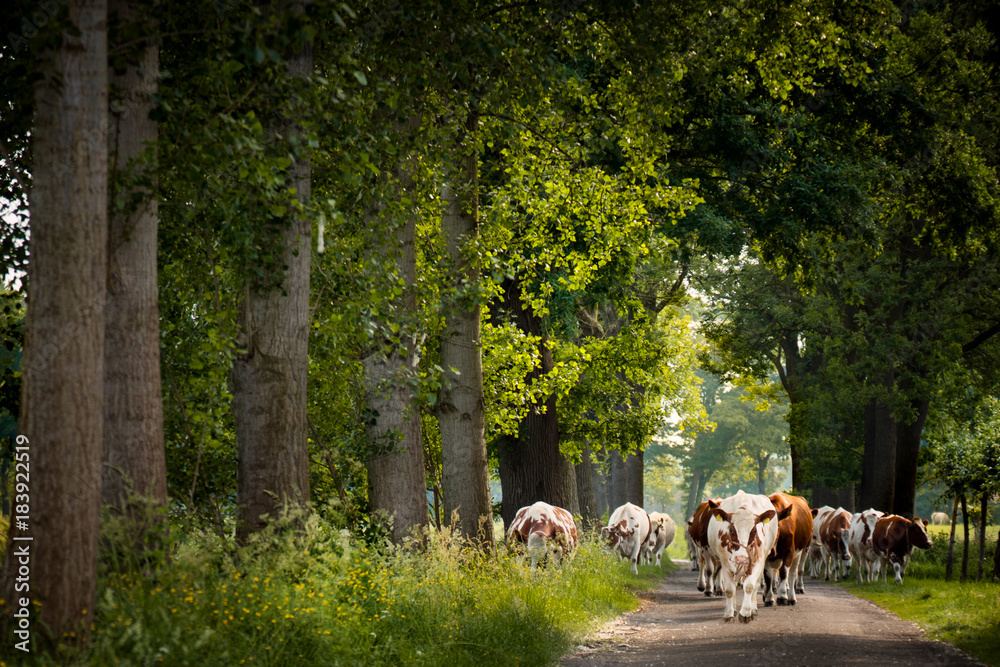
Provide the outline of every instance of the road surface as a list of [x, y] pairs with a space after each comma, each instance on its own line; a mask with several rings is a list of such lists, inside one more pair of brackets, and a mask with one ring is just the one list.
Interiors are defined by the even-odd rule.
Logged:
[[[697, 573], [689, 570], [687, 561], [678, 561], [679, 569], [669, 574], [657, 591], [642, 595], [644, 602], [639, 611], [624, 615], [560, 662], [561, 667], [591, 667], [677, 665], [743, 667], [774, 665], [785, 667], [797, 665], [931, 665], [972, 666], [981, 664], [952, 646], [925, 638], [918, 626], [905, 621], [867, 601], [854, 597], [842, 589], [806, 577], [805, 594], [799, 594], [796, 607], [766, 607], [759, 601], [759, 616], [749, 624], [723, 622], [724, 598], [707, 598], [696, 589]], [[736, 604], [738, 609], [743, 593], [738, 590]]]

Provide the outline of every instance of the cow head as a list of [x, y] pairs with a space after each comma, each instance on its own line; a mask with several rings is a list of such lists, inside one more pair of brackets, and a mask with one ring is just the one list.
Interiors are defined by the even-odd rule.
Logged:
[[862, 537], [862, 541], [866, 548], [872, 548], [872, 537], [874, 533], [875, 525], [880, 517], [885, 514], [880, 511], [872, 508], [861, 513], [861, 519], [864, 525], [864, 529]]
[[909, 541], [913, 546], [924, 549], [928, 549], [932, 547], [932, 541], [927, 533], [926, 528], [928, 521], [923, 520], [919, 517], [914, 517], [907, 527], [907, 536]]
[[615, 524], [610, 525], [602, 528], [602, 537], [605, 537], [609, 546], [613, 548], [617, 547], [620, 542], [626, 537], [630, 536], [635, 532], [635, 528], [628, 528], [628, 521], [623, 519]]
[[756, 514], [744, 508], [740, 508], [731, 513], [727, 512], [720, 507], [718, 501], [708, 500], [713, 517], [720, 525], [710, 526], [709, 530], [718, 530], [720, 544], [739, 580], [748, 571], [753, 562], [757, 561], [763, 541], [763, 531], [757, 528], [775, 519], [776, 513], [772, 508], [760, 514]]

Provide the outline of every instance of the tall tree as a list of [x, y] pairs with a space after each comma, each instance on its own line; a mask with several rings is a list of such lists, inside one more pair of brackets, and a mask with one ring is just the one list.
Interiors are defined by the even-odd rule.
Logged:
[[480, 315], [482, 306], [479, 282], [481, 273], [477, 250], [479, 234], [478, 159], [476, 128], [479, 121], [475, 109], [467, 109], [460, 126], [455, 127], [451, 147], [451, 161], [444, 174], [442, 229], [452, 273], [451, 287], [453, 298], [445, 307], [445, 324], [441, 336], [440, 364], [445, 370], [437, 402], [437, 412], [441, 435], [444, 506], [447, 521], [451, 521], [454, 512], [458, 513], [460, 533], [471, 540], [491, 548], [494, 541], [485, 434], [485, 416]]
[[[402, 204], [402, 221], [394, 220], [390, 211], [383, 206], [379, 216], [371, 216], [369, 227], [372, 233], [381, 240], [377, 250], [385, 257], [394, 259], [401, 295], [391, 299], [387, 311], [394, 321], [381, 323], [380, 329], [399, 332], [395, 339], [376, 346], [364, 359], [366, 408], [371, 412], [367, 432], [376, 453], [367, 459], [367, 466], [370, 508], [374, 511], [380, 510], [393, 517], [392, 538], [397, 543], [428, 525], [427, 491], [420, 410], [414, 395], [413, 379], [419, 368], [418, 332], [414, 327], [417, 317], [417, 295], [415, 289], [417, 264], [416, 235], [417, 213], [414, 200], [416, 186], [408, 166], [398, 168], [395, 202]], [[415, 116], [409, 121], [407, 135], [411, 136], [419, 126], [419, 117]]]
[[[104, 336], [107, 245], [107, 159], [108, 99], [107, 8], [105, 0], [68, 0], [68, 25], [60, 21], [49, 47], [40, 55], [39, 76], [35, 85], [35, 116], [32, 131], [32, 183], [29, 201], [31, 220], [23, 394], [19, 427], [30, 459], [30, 503], [19, 509], [16, 505], [4, 562], [4, 598], [10, 608], [25, 595], [14, 591], [19, 559], [15, 554], [30, 552], [30, 606], [40, 603], [38, 631], [43, 628], [54, 640], [67, 636], [86, 637], [94, 615], [103, 433]], [[13, 608], [3, 616], [9, 622]]]
[[[166, 467], [164, 444], [157, 287], [157, 201], [152, 192], [157, 123], [150, 118], [158, 77], [158, 46], [152, 36], [154, 25], [137, 4], [128, 0], [109, 0], [109, 12], [113, 57], [109, 77], [111, 92], [108, 141], [109, 171], [112, 181], [109, 219], [105, 349], [104, 446], [102, 502], [122, 510], [132, 493], [164, 506], [167, 502]], [[136, 41], [131, 39], [137, 31], [143, 37]]]
[[[311, 218], [306, 211], [311, 193], [311, 166], [294, 109], [274, 130], [279, 137], [287, 138], [289, 155], [288, 186], [294, 198], [287, 207], [267, 213], [266, 240], [281, 250], [276, 262], [265, 267], [260, 281], [248, 280], [242, 297], [240, 350], [232, 369], [233, 412], [238, 448], [237, 501], [240, 511], [238, 534], [243, 537], [258, 530], [287, 506], [303, 506], [309, 502], [309, 471], [307, 407], [306, 396], [310, 312], [309, 295], [311, 257]], [[293, 0], [285, 6], [290, 34], [287, 72], [290, 78], [308, 88], [313, 66], [311, 29], [303, 14], [310, 0]]]

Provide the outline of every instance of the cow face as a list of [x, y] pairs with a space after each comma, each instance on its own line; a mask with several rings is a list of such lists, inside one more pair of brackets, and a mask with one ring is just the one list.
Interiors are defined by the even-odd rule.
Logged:
[[918, 517], [914, 517], [907, 528], [907, 536], [909, 541], [913, 546], [924, 549], [928, 549], [932, 547], [932, 541], [926, 532], [927, 520], [923, 520]]
[[602, 528], [602, 534], [606, 537], [608, 545], [613, 549], [617, 547], [622, 540], [635, 532], [634, 528], [628, 528], [628, 520], [621, 520], [618, 523]]
[[759, 527], [775, 519], [776, 514], [774, 510], [767, 510], [759, 515], [742, 508], [730, 513], [723, 510], [715, 503], [709, 501], [712, 511], [712, 518], [719, 523], [710, 526], [709, 531], [718, 530], [720, 546], [739, 578], [748, 571], [751, 565], [759, 560], [760, 548], [763, 543], [763, 529]]
[[861, 513], [862, 520], [864, 525], [864, 531], [862, 537], [862, 541], [866, 548], [872, 549], [872, 537], [874, 533], [875, 525], [879, 519], [884, 513], [875, 509], [870, 509]]

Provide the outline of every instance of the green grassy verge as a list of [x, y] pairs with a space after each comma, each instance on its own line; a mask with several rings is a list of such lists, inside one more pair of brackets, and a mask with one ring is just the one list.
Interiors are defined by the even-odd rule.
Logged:
[[[106, 563], [99, 583], [98, 608], [89, 647], [84, 651], [62, 647], [46, 655], [32, 654], [31, 665], [272, 665], [549, 665], [601, 624], [639, 606], [635, 591], [655, 589], [663, 574], [653, 566], [642, 567], [638, 578], [590, 537], [584, 539], [571, 563], [531, 570], [502, 547], [496, 555], [466, 549], [447, 535], [433, 535], [426, 551], [373, 548], [313, 518], [305, 534], [276, 536], [238, 552], [232, 544], [206, 535], [187, 537], [174, 549], [169, 565], [152, 568]], [[16, 655], [6, 664], [18, 664]]]
[[[983, 663], [1000, 667], [1000, 584], [989, 582], [994, 544], [987, 542], [986, 574], [982, 582], [958, 582], [962, 542], [956, 542], [956, 558], [953, 581], [944, 581], [945, 564], [948, 544], [947, 532], [935, 530], [933, 535], [934, 545], [930, 551], [916, 550], [901, 585], [895, 583], [891, 570], [887, 583], [856, 585], [853, 572], [848, 582], [839, 584], [853, 594], [869, 600], [907, 620], [918, 624], [928, 637], [949, 643], [967, 652]], [[973, 542], [970, 546], [969, 574], [975, 577], [979, 545]], [[995, 537], [996, 531], [992, 528], [986, 533]]]

